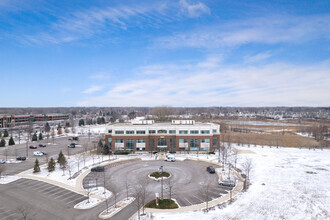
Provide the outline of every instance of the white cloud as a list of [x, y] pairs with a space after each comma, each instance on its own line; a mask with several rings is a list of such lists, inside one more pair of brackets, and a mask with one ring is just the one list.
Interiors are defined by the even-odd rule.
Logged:
[[175, 34], [171, 36], [162, 37], [156, 40], [155, 45], [167, 48], [180, 48], [184, 47], [201, 48], [233, 47], [251, 43], [273, 44], [286, 42], [295, 43], [299, 43], [314, 39], [325, 38], [330, 39], [330, 23], [326, 21], [330, 20], [330, 15], [318, 15], [316, 16], [308, 16], [302, 17], [284, 16], [276, 17], [276, 16], [234, 21], [227, 22], [216, 25], [208, 26], [185, 32]]
[[254, 63], [262, 61], [267, 59], [271, 57], [272, 55], [273, 54], [269, 51], [267, 51], [267, 52], [255, 54], [256, 55], [245, 56], [244, 58], [244, 62], [247, 63]]
[[91, 94], [101, 90], [102, 89], [104, 88], [100, 86], [91, 86], [91, 87], [83, 91], [83, 93], [87, 94]]
[[199, 2], [195, 4], [187, 2], [187, 0], [180, 0], [180, 6], [182, 7], [182, 11], [190, 17], [198, 17], [202, 15], [203, 14], [210, 14], [210, 9], [204, 4], [200, 2]]
[[[153, 106], [162, 105], [181, 106], [227, 106], [231, 105], [240, 106], [270, 106], [279, 105], [294, 106], [298, 105], [313, 106], [325, 106], [329, 105], [330, 83], [330, 61], [310, 66], [297, 66], [284, 63], [277, 63], [255, 66], [251, 65], [243, 66], [225, 66], [217, 61], [217, 57], [209, 57], [204, 61], [187, 65], [158, 66], [160, 74], [149, 74], [154, 68], [149, 69], [148, 66], [139, 68], [140, 74], [130, 79], [123, 80], [110, 88], [112, 88], [102, 95], [98, 96], [88, 97], [77, 104], [81, 106]], [[205, 65], [210, 60], [215, 60], [211, 65]]]
[[110, 78], [110, 74], [102, 73], [98, 73], [100, 74], [96, 74], [89, 77], [92, 79], [96, 79], [98, 80], [109, 79]]

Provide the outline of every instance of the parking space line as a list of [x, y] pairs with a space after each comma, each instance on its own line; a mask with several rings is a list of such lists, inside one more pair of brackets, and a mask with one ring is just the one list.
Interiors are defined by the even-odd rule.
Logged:
[[56, 195], [58, 191], [57, 190], [56, 188], [55, 190], [51, 190], [47, 191], [47, 190], [42, 192], [43, 194], [48, 196], [52, 196]]
[[81, 197], [77, 199], [69, 202], [65, 204], [67, 205], [71, 203], [74, 203], [80, 200], [82, 201], [86, 199], [82, 197]]
[[194, 195], [191, 196], [202, 202], [202, 203], [205, 202], [198, 197]]
[[186, 200], [191, 206], [192, 204], [187, 198], [183, 197], [182, 199]]
[[78, 195], [78, 197], [82, 196], [78, 194], [75, 194], [71, 195], [65, 198], [64, 198], [60, 200], [67, 201], [68, 199], [68, 201], [73, 199], [77, 197]]
[[57, 187], [53, 185], [45, 185], [45, 187], [42, 187], [37, 190], [40, 192], [44, 192], [49, 191], [47, 192], [54, 191], [50, 189], [57, 189]]
[[1, 213], [1, 215], [4, 213], [12, 213], [3, 217], [0, 218], [2, 219], [0, 220], [5, 219], [11, 216], [16, 214], [16, 212], [14, 212], [11, 210], [9, 210], [9, 211]]
[[67, 192], [63, 191], [65, 192], [60, 194], [61, 195], [56, 196], [55, 196], [56, 195], [59, 193], [54, 194], [54, 195], [52, 195], [56, 197], [53, 197], [53, 199], [57, 199], [61, 197], [69, 194], [73, 192], [69, 191]]

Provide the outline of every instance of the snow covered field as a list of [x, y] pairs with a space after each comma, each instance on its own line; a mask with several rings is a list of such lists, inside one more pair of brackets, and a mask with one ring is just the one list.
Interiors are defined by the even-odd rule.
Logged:
[[[200, 211], [181, 213], [152, 213], [152, 219], [255, 219], [330, 219], [330, 150], [317, 151], [305, 149], [283, 148], [237, 147], [244, 150], [248, 149], [255, 152], [255, 154], [240, 154], [240, 159], [238, 163], [243, 162], [245, 158], [251, 158], [253, 163], [253, 169], [251, 173], [251, 185], [247, 192], [241, 193], [236, 198], [235, 202], [223, 208], [215, 208], [207, 213]], [[144, 219], [150, 219], [151, 217], [144, 217]]]

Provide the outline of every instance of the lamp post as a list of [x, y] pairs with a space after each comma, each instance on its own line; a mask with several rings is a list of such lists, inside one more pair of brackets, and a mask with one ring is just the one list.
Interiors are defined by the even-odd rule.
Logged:
[[159, 170], [157, 171], [160, 173], [161, 177], [161, 199], [163, 199], [163, 174], [162, 176], [163, 170], [163, 166], [160, 166]]

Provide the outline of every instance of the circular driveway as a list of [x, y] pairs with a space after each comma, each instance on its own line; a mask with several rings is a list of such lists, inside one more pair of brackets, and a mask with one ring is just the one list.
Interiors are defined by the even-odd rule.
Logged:
[[[118, 192], [118, 201], [126, 197], [126, 179], [129, 185], [129, 192], [132, 193], [135, 186], [144, 184], [148, 181], [147, 190], [148, 191], [146, 203], [155, 198], [155, 193], [161, 193], [161, 185], [160, 181], [155, 181], [147, 177], [152, 172], [157, 171], [160, 166], [163, 166], [163, 170], [172, 174], [170, 179], [173, 183], [172, 194], [172, 198], [176, 199], [178, 203], [181, 207], [188, 206], [205, 202], [205, 198], [202, 194], [203, 188], [203, 184], [209, 183], [209, 201], [220, 197], [224, 194], [228, 193], [232, 188], [218, 185], [218, 178], [217, 174], [210, 174], [206, 171], [206, 167], [210, 165], [208, 162], [189, 160], [172, 162], [158, 161], [148, 161], [135, 160], [131, 161], [124, 161], [115, 163], [105, 167], [105, 173], [101, 172], [100, 173], [92, 172], [86, 176], [83, 182], [84, 188], [93, 187], [97, 183], [98, 186], [105, 186], [108, 190]], [[167, 184], [168, 180], [164, 180], [164, 198], [168, 198], [169, 191], [167, 188]]]

